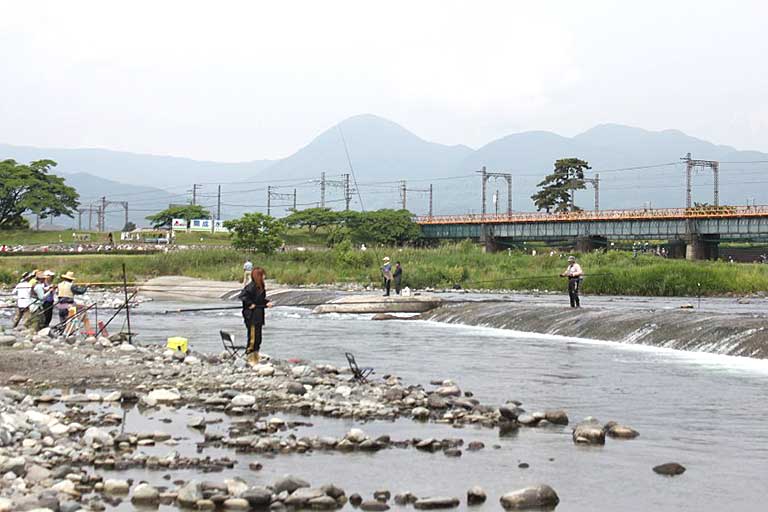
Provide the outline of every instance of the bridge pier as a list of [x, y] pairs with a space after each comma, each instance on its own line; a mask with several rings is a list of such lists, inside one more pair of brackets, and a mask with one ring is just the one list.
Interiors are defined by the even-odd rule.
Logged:
[[603, 236], [589, 236], [585, 237], [580, 237], [576, 239], [575, 248], [576, 252], [583, 253], [588, 253], [593, 251], [597, 249], [601, 249], [606, 247], [608, 243], [607, 238]]
[[685, 241], [678, 239], [668, 240], [667, 251], [667, 258], [681, 259], [686, 257], [686, 245]]
[[698, 236], [694, 235], [690, 239], [686, 241], [686, 251], [685, 256], [687, 260], [718, 259], [719, 253], [719, 235], [704, 235]]

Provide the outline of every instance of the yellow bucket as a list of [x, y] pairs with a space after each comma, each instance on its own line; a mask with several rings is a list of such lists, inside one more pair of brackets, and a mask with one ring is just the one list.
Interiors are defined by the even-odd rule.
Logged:
[[178, 350], [185, 353], [188, 351], [188, 339], [181, 337], [170, 337], [167, 339], [167, 343], [166, 347], [173, 350]]

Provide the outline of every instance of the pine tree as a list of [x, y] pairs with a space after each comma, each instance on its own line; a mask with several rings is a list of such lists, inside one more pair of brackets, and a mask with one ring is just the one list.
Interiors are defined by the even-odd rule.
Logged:
[[548, 213], [553, 212], [557, 213], [582, 210], [573, 204], [573, 195], [576, 190], [585, 189], [584, 170], [591, 169], [587, 162], [576, 158], [558, 159], [554, 165], [554, 171], [536, 185], [541, 189], [535, 194], [531, 198], [539, 211], [544, 210]]

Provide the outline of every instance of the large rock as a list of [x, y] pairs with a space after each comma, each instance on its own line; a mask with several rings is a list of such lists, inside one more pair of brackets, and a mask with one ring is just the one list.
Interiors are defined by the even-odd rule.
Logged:
[[474, 486], [468, 490], [467, 495], [467, 505], [480, 505], [486, 501], [487, 497], [485, 490], [478, 486]]
[[579, 423], [574, 428], [572, 434], [573, 441], [578, 444], [601, 445], [605, 445], [605, 432], [602, 426], [596, 421], [590, 421], [592, 420]]
[[25, 478], [27, 482], [35, 483], [39, 483], [51, 477], [51, 471], [41, 466], [36, 464], [31, 464], [27, 469], [26, 476]]
[[639, 436], [639, 432], [627, 426], [615, 423], [616, 422], [609, 422], [605, 427], [608, 436], [618, 439], [633, 439]]
[[299, 488], [294, 492], [284, 501], [285, 505], [300, 508], [304, 507], [309, 501], [322, 497], [326, 495], [322, 489], [316, 488]]
[[18, 457], [4, 458], [0, 459], [0, 473], [4, 474], [8, 472], [13, 472], [17, 476], [24, 476], [26, 471], [25, 469], [26, 461], [24, 457], [20, 456]]
[[223, 510], [250, 510], [250, 505], [248, 501], [242, 498], [227, 498], [223, 503]]
[[167, 389], [158, 389], [151, 392], [147, 395], [147, 399], [160, 403], [166, 403], [175, 402], [180, 400], [181, 396], [179, 392], [175, 390]]
[[0, 335], [0, 346], [5, 346], [7, 347], [12, 345], [17, 341], [15, 337], [11, 335]]
[[241, 479], [237, 478], [225, 480], [227, 491], [230, 496], [237, 497], [241, 497], [243, 493], [247, 491], [249, 485]]
[[551, 423], [558, 425], [568, 425], [569, 419], [566, 412], [562, 410], [546, 410], [545, 413], [545, 419]]
[[345, 437], [348, 441], [355, 443], [360, 443], [366, 440], [367, 436], [363, 430], [355, 428], [351, 428], [348, 432]]
[[386, 511], [390, 509], [389, 505], [385, 503], [374, 500], [367, 500], [362, 502], [359, 506], [360, 510], [371, 512], [382, 511]]
[[425, 510], [442, 509], [454, 508], [459, 506], [460, 502], [459, 498], [445, 497], [431, 497], [429, 498], [419, 498], [413, 505], [415, 509]]
[[135, 488], [131, 497], [131, 504], [138, 505], [153, 506], [159, 504], [160, 500], [160, 494], [157, 489], [145, 483], [141, 483]]
[[507, 510], [521, 510], [537, 508], [552, 508], [558, 505], [559, 498], [554, 489], [547, 485], [539, 485], [518, 490], [505, 494], [500, 498], [500, 502], [503, 508]]
[[89, 427], [85, 432], [83, 436], [83, 440], [87, 445], [91, 446], [97, 444], [104, 446], [108, 446], [113, 445], [114, 441], [111, 435], [105, 430], [95, 427]]
[[108, 494], [128, 494], [130, 486], [128, 482], [124, 480], [116, 479], [107, 479], [103, 485], [103, 491]]
[[251, 507], [256, 508], [269, 505], [271, 501], [272, 492], [264, 488], [251, 488], [244, 492], [240, 497], [248, 501]]
[[254, 405], [256, 402], [256, 397], [252, 395], [246, 394], [240, 394], [231, 399], [231, 405], [234, 407], [248, 407]]
[[302, 479], [293, 475], [286, 475], [275, 483], [272, 487], [273, 487], [275, 493], [278, 494], [284, 491], [291, 493], [295, 492], [298, 488], [306, 488], [311, 487], [309, 483]]
[[177, 503], [183, 507], [194, 508], [198, 500], [203, 500], [202, 487], [200, 482], [192, 480], [178, 490]]
[[672, 462], [663, 464], [653, 467], [653, 471], [659, 474], [667, 476], [676, 476], [681, 474], [687, 471], [685, 467], [677, 463]]

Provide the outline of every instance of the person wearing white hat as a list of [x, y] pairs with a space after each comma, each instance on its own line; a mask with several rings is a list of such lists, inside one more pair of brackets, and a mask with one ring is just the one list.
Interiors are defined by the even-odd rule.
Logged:
[[74, 284], [75, 276], [71, 270], [60, 276], [62, 281], [58, 284], [58, 295], [59, 299], [58, 304], [58, 308], [60, 322], [65, 322], [69, 315], [69, 309], [75, 305], [74, 296], [86, 293], [87, 289], [86, 287], [80, 286]]
[[568, 290], [570, 301], [571, 308], [580, 308], [579, 289], [580, 283], [583, 275], [583, 271], [580, 265], [576, 262], [576, 258], [573, 256], [568, 256], [568, 266], [565, 271], [561, 275], [561, 277], [568, 277]]
[[393, 278], [392, 269], [390, 262], [390, 258], [386, 255], [383, 259], [384, 264], [381, 268], [381, 270], [384, 282], [384, 287], [385, 291], [384, 296], [389, 296], [390, 294], [392, 279]]

